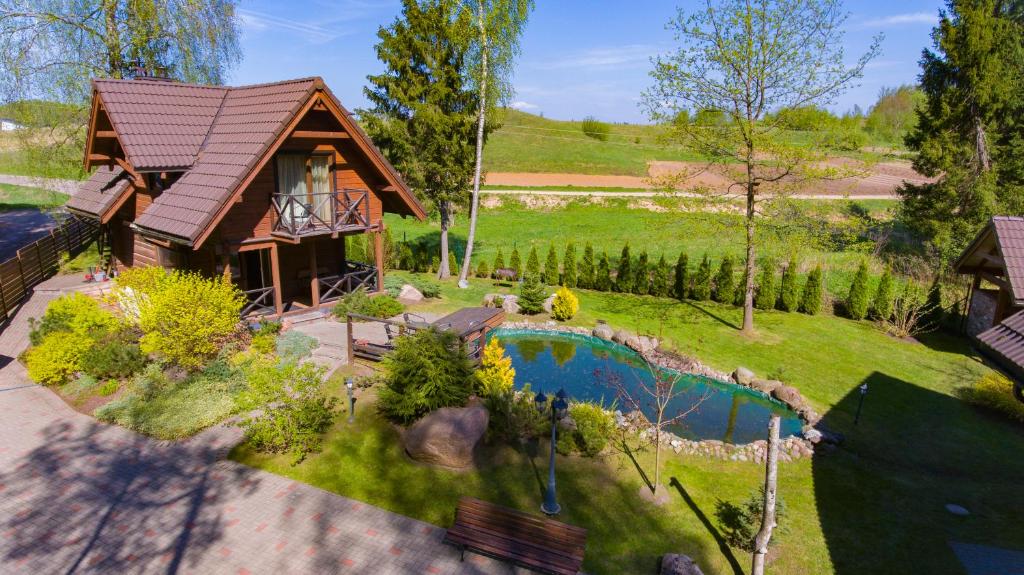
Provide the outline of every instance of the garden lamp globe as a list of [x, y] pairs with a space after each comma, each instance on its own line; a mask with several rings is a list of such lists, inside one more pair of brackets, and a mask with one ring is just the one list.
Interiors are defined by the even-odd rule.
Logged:
[[539, 412], [543, 412], [545, 410], [547, 403], [547, 398], [541, 389], [536, 395], [535, 398], [535, 403], [537, 408]]
[[562, 419], [566, 414], [568, 404], [566, 400], [567, 395], [564, 389], [560, 389], [555, 396], [556, 398], [552, 405], [555, 415], [558, 419]]

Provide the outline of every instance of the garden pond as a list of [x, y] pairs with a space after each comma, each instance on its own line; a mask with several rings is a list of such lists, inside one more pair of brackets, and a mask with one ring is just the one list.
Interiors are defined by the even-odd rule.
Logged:
[[[600, 402], [607, 407], [630, 411], [629, 407], [618, 396], [618, 388], [624, 388], [639, 403], [642, 411], [652, 421], [656, 415], [652, 399], [642, 390], [641, 383], [651, 384], [655, 379], [650, 367], [640, 354], [624, 346], [595, 337], [563, 332], [501, 328], [490, 333], [492, 337], [497, 337], [506, 350], [516, 371], [516, 387], [520, 389], [528, 383], [533, 391], [544, 390], [548, 395], [563, 387], [571, 400]], [[768, 420], [773, 413], [782, 416], [780, 436], [799, 435], [803, 423], [797, 414], [784, 405], [748, 388], [693, 374], [682, 374], [677, 384], [684, 390], [673, 399], [665, 413], [666, 418], [674, 417], [707, 395], [696, 411], [685, 417], [682, 422], [667, 428], [674, 434], [692, 440], [718, 440], [729, 443], [742, 444], [766, 438]], [[670, 377], [680, 375], [673, 371], [657, 368]]]

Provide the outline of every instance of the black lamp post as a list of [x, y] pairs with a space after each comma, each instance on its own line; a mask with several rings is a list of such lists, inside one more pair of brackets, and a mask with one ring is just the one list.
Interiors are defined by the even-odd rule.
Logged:
[[[549, 476], [544, 501], [541, 507], [542, 512], [550, 516], [557, 515], [561, 509], [556, 499], [555, 454], [555, 448], [557, 437], [557, 422], [565, 416], [568, 405], [566, 400], [567, 396], [564, 390], [560, 388], [550, 406], [552, 427], [549, 467]], [[538, 411], [542, 413], [548, 408], [546, 395], [541, 391], [536, 395], [535, 400]]]
[[347, 395], [349, 400], [350, 409], [350, 413], [347, 421], [349, 424], [354, 423], [354, 406], [355, 402], [354, 391], [354, 386], [352, 378], [347, 378], [345, 383]]
[[856, 411], [854, 424], [857, 425], [858, 424], [861, 411], [863, 405], [864, 399], [868, 390], [868, 385], [865, 383], [859, 386], [860, 396], [857, 411]]

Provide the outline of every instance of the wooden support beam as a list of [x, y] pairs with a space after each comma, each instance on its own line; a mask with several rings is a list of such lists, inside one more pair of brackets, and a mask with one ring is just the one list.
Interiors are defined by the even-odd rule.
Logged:
[[90, 153], [87, 158], [87, 159], [90, 164], [95, 163], [105, 163], [103, 164], [111, 163], [113, 160], [111, 156], [103, 154], [94, 153]]
[[981, 254], [981, 258], [985, 261], [1001, 269], [1005, 269], [1005, 263], [1003, 259], [996, 254]]
[[983, 279], [998, 286], [1002, 289], [1011, 290], [1010, 284], [1006, 280], [995, 275], [987, 271], [980, 271], [979, 276]]
[[351, 135], [345, 132], [327, 131], [296, 130], [290, 134], [292, 138], [301, 139], [351, 139]]
[[377, 277], [377, 291], [384, 291], [384, 260], [383, 237], [383, 219], [378, 228], [374, 233], [374, 249]]
[[117, 136], [116, 132], [112, 130], [100, 130], [95, 132], [94, 137], [99, 138], [116, 138]]
[[281, 286], [280, 270], [278, 254], [278, 246], [275, 244], [270, 247], [270, 257], [272, 281], [274, 288], [274, 305], [277, 316], [280, 317], [283, 313], [282, 284]]
[[319, 308], [320, 302], [319, 283], [318, 279], [317, 266], [316, 243], [315, 241], [308, 242], [310, 262], [310, 286], [312, 301], [312, 308], [316, 309]]

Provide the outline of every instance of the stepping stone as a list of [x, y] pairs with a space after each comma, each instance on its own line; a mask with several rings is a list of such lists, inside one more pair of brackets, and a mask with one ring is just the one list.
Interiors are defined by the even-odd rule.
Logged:
[[968, 510], [962, 506], [955, 504], [950, 503], [945, 505], [945, 509], [949, 512], [955, 515], [960, 516], [967, 516], [970, 514]]

